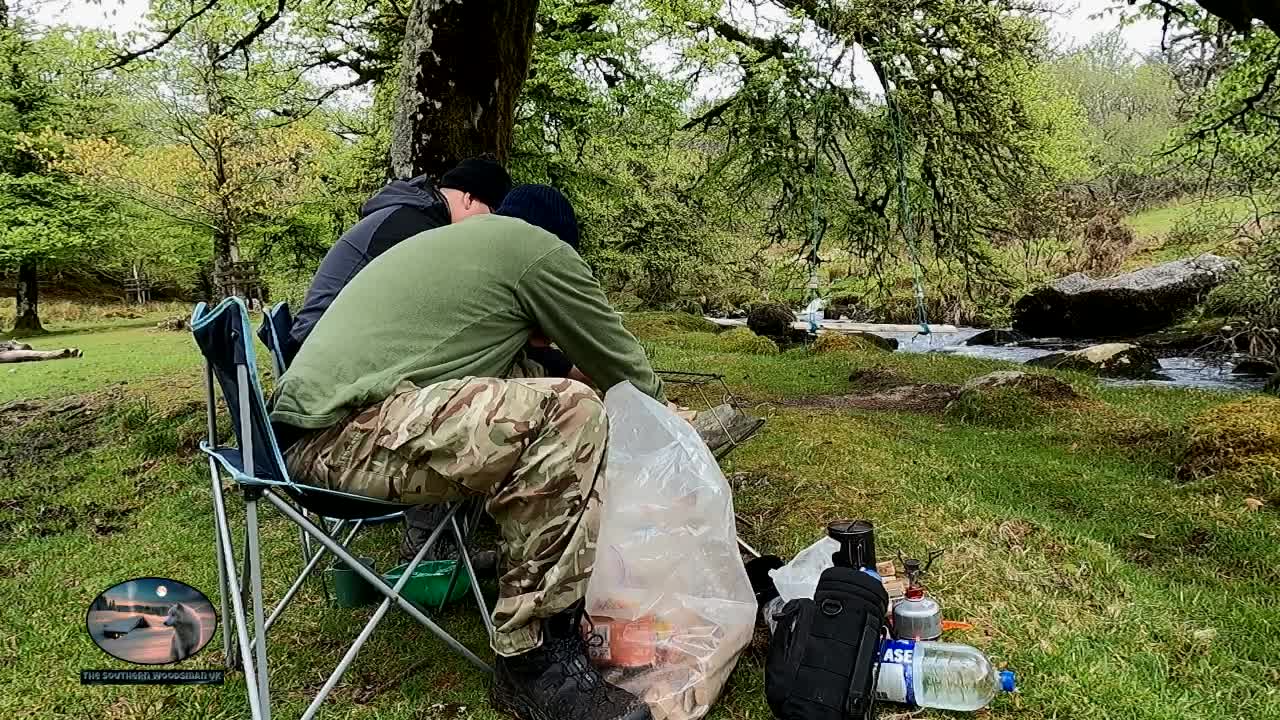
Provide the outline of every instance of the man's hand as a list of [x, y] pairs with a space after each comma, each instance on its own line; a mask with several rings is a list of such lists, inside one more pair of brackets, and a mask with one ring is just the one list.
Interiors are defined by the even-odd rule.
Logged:
[[595, 383], [575, 366], [570, 369], [570, 370], [567, 376], [569, 379], [577, 381], [587, 385], [592, 388], [596, 387]]

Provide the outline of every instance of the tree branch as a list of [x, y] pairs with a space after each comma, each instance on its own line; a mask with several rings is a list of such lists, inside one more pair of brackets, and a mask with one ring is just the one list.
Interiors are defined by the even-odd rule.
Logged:
[[1199, 128], [1190, 134], [1187, 140], [1162, 153], [1165, 157], [1181, 150], [1187, 145], [1194, 141], [1201, 141], [1254, 110], [1256, 105], [1268, 96], [1280, 75], [1280, 58], [1274, 57], [1269, 59], [1272, 63], [1265, 75], [1261, 85], [1256, 92], [1242, 99], [1238, 108], [1212, 124]]
[[218, 65], [238, 51], [245, 50], [259, 37], [279, 21], [286, 6], [286, 0], [277, 0], [275, 11], [271, 16], [264, 17], [262, 13], [258, 13], [258, 22], [255, 27], [224, 52], [214, 59], [213, 64]]
[[689, 130], [700, 125], [708, 126], [734, 104], [738, 98], [736, 94], [719, 103], [709, 110], [701, 115], [686, 122], [681, 128], [683, 130]]
[[168, 30], [161, 39], [149, 46], [137, 51], [128, 52], [118, 56], [111, 62], [97, 69], [102, 70], [118, 69], [137, 59], [162, 49], [170, 42], [191, 22], [199, 18], [216, 5], [221, 0], [206, 0], [205, 4]]

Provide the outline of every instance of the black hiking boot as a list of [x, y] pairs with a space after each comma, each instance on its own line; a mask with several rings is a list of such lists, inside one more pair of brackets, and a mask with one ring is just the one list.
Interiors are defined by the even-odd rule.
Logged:
[[[418, 505], [404, 512], [405, 528], [400, 549], [400, 558], [402, 563], [407, 563], [415, 556], [439, 523], [443, 521], [447, 510], [444, 505]], [[424, 557], [424, 561], [454, 559], [457, 555], [457, 546], [452, 532], [446, 530], [437, 540]], [[472, 551], [471, 557], [472, 565], [477, 573], [489, 573], [495, 571], [498, 565], [498, 553], [493, 550]]]
[[[444, 504], [415, 506], [404, 512], [405, 526], [400, 553], [402, 562], [407, 562], [413, 558], [439, 524], [443, 521], [448, 509]], [[456, 557], [457, 551], [452, 532], [446, 529], [424, 556], [424, 560], [440, 560]]]
[[580, 626], [585, 604], [580, 601], [572, 607], [543, 622], [544, 641], [542, 647], [514, 657], [496, 657], [490, 698], [494, 708], [520, 720], [653, 720], [648, 706], [633, 694], [606, 682], [590, 662]]

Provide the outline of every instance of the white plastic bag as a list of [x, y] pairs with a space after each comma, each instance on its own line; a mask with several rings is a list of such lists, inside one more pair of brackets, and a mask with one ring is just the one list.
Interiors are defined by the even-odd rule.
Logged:
[[768, 572], [784, 602], [802, 598], [813, 598], [818, 581], [825, 570], [834, 566], [833, 556], [840, 548], [839, 542], [828, 536], [823, 537], [797, 554], [791, 561], [782, 567]]
[[756, 604], [738, 549], [731, 491], [715, 459], [690, 424], [625, 382], [607, 391], [605, 401], [610, 427], [596, 563], [587, 588], [587, 610], [592, 620], [591, 655], [608, 680], [645, 699], [656, 720], [693, 720], [707, 714], [753, 633]]
[[821, 320], [825, 319], [824, 306], [825, 308], [825, 300], [821, 298], [814, 298], [806, 307], [804, 311], [804, 317], [811, 325], [816, 326]]

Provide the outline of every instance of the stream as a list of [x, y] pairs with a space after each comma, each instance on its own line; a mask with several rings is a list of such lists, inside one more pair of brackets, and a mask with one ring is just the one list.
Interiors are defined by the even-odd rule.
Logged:
[[[965, 345], [965, 341], [982, 332], [983, 328], [940, 326], [927, 336], [911, 330], [905, 325], [869, 327], [876, 324], [850, 323], [846, 321], [821, 320], [822, 327], [834, 332], [855, 330], [869, 331], [878, 336], [896, 339], [902, 352], [936, 352], [1020, 363], [1055, 352], [1085, 348], [1103, 341], [1071, 340], [1052, 338], [1033, 339], [1022, 344], [1005, 346]], [[1100, 378], [1104, 384], [1117, 387], [1147, 385], [1229, 391], [1261, 391], [1266, 384], [1268, 378], [1233, 374], [1234, 363], [1243, 357], [1219, 355], [1205, 357], [1177, 356], [1159, 357], [1161, 372], [1167, 379], [1139, 380], [1112, 378]], [[722, 327], [746, 326], [746, 318], [708, 318]], [[797, 313], [797, 327], [804, 327], [802, 314]]]
[[[900, 352], [939, 352], [1020, 363], [1058, 351], [1083, 348], [1096, 343], [1088, 341], [1071, 341], [1051, 339], [1034, 339], [1035, 346], [967, 346], [962, 343], [983, 330], [978, 328], [957, 328], [955, 332], [936, 332], [928, 336], [905, 332], [876, 332], [882, 336], [898, 339]], [[1172, 356], [1160, 358], [1161, 371], [1170, 380], [1137, 380], [1102, 378], [1104, 384], [1115, 386], [1148, 385], [1219, 390], [1262, 390], [1267, 378], [1232, 375], [1233, 363], [1230, 357], [1198, 357]]]

